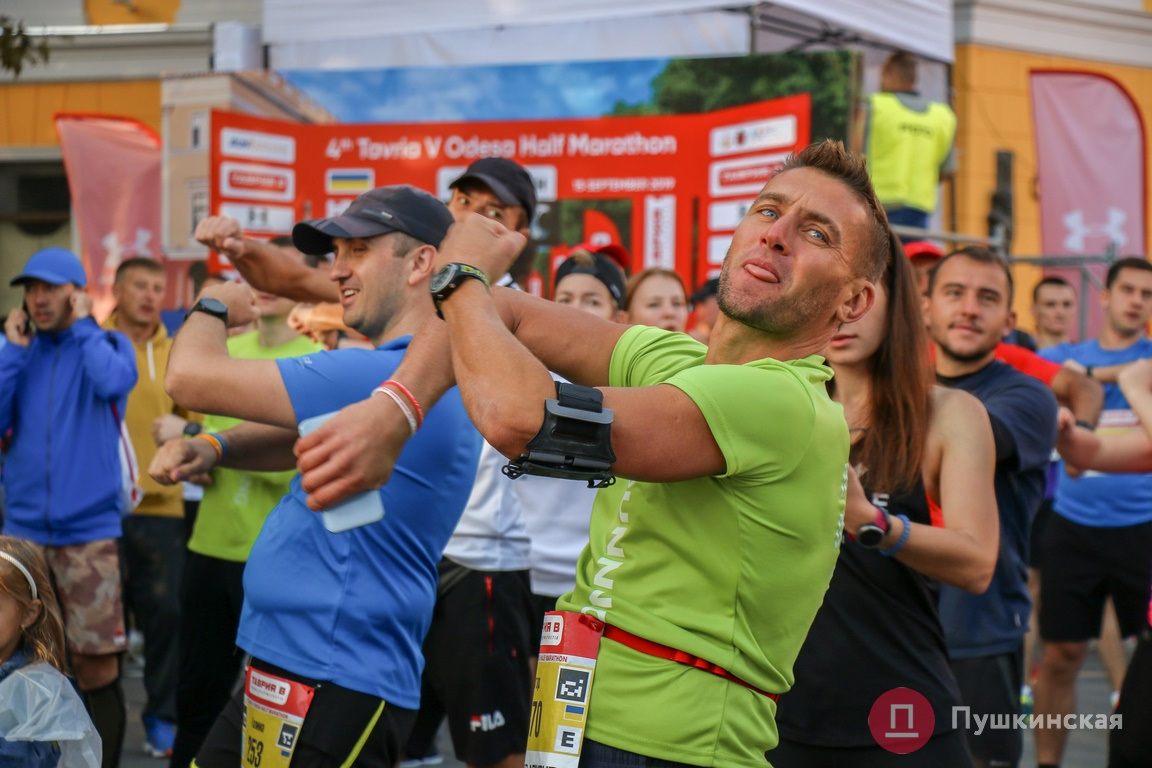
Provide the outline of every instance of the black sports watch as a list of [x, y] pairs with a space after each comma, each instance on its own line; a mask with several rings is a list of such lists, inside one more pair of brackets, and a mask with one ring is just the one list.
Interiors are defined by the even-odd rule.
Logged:
[[198, 300], [194, 306], [189, 310], [189, 315], [195, 312], [202, 312], [216, 318], [220, 319], [227, 328], [228, 324], [228, 310], [227, 305], [215, 298], [205, 297]]
[[441, 305], [452, 292], [468, 278], [480, 280], [485, 286], [490, 288], [490, 284], [484, 272], [470, 265], [459, 263], [451, 263], [444, 266], [433, 275], [430, 281], [429, 289], [436, 307], [437, 315], [442, 319]]
[[876, 511], [876, 518], [871, 522], [860, 525], [855, 534], [855, 539], [862, 546], [872, 549], [878, 548], [888, 533], [891, 527], [891, 518], [887, 511], [879, 507], [873, 507]]
[[187, 422], [182, 431], [184, 436], [189, 437], [193, 437], [199, 434], [203, 431], [202, 424], [192, 421]]

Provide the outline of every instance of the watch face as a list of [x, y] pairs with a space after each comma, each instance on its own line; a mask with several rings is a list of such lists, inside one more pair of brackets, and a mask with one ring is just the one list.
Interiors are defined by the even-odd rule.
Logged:
[[856, 536], [857, 542], [863, 546], [869, 548], [873, 548], [878, 547], [883, 540], [887, 532], [874, 524], [865, 524], [858, 529]]
[[450, 264], [443, 267], [434, 274], [430, 281], [429, 288], [432, 293], [437, 293], [447, 286], [457, 272], [455, 265]]
[[227, 313], [227, 305], [216, 299], [210, 297], [206, 297], [199, 300], [199, 304], [204, 308], [214, 313]]

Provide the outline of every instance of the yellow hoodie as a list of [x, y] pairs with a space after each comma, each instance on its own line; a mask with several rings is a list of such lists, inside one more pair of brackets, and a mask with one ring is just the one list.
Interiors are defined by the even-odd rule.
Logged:
[[[175, 414], [187, 420], [200, 421], [201, 417], [177, 406], [164, 389], [164, 379], [172, 342], [163, 323], [159, 323], [154, 335], [143, 343], [134, 343], [137, 358], [138, 380], [128, 397], [126, 413], [122, 415], [126, 422], [140, 468], [140, 483], [146, 495], [134, 514], [170, 517], [184, 517], [182, 485], [163, 486], [148, 477], [147, 470], [157, 450], [152, 433], [153, 419], [168, 414]], [[103, 323], [105, 329], [116, 329], [116, 312]]]

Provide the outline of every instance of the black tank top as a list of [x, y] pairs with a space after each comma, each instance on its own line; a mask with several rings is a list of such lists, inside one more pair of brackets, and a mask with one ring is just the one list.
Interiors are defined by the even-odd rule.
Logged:
[[[951, 731], [952, 706], [961, 705], [958, 687], [950, 669], [943, 632], [937, 610], [938, 582], [845, 537], [831, 583], [794, 667], [795, 685], [780, 698], [776, 720], [782, 739], [823, 746], [872, 746], [876, 744], [868, 728], [868, 714], [877, 698], [891, 689], [904, 686], [919, 692], [934, 706], [935, 733]], [[932, 524], [932, 517], [922, 481], [908, 494], [889, 498], [864, 488], [874, 503], [918, 523]]]

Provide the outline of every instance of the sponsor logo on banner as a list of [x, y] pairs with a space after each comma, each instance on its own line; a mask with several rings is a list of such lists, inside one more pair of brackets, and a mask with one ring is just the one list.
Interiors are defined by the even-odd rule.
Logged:
[[288, 701], [291, 688], [289, 684], [281, 680], [266, 676], [252, 669], [249, 683], [249, 694], [281, 706]]
[[[528, 172], [535, 186], [538, 202], [556, 201], [558, 193], [558, 175], [556, 165], [522, 165]], [[445, 200], [449, 199], [451, 195], [449, 185], [465, 173], [467, 166], [442, 166], [436, 172], [436, 195]]]
[[794, 146], [797, 139], [797, 121], [794, 114], [780, 117], [714, 128], [710, 133], [710, 152], [713, 157]]
[[226, 156], [290, 164], [296, 161], [296, 142], [293, 137], [270, 134], [234, 128], [222, 128], [220, 153]]
[[354, 198], [345, 198], [343, 199], [327, 199], [325, 203], [325, 209], [324, 218], [333, 218], [343, 214], [348, 207], [353, 202]]
[[1100, 240], [1101, 250], [1111, 245], [1121, 249], [1129, 243], [1124, 227], [1128, 215], [1125, 211], [1117, 208], [1109, 207], [1103, 217], [1096, 221], [1087, 221], [1083, 210], [1079, 209], [1068, 212], [1061, 219], [1068, 233], [1063, 242], [1065, 249], [1072, 253], [1086, 253], [1085, 243], [1087, 239], [1094, 237]]
[[247, 163], [223, 162], [220, 168], [220, 190], [222, 195], [234, 198], [280, 202], [292, 202], [295, 197], [295, 170]]
[[350, 168], [348, 169], [328, 169], [325, 173], [325, 191], [329, 194], [358, 194], [369, 191], [375, 187], [375, 177], [374, 170], [369, 168]]
[[786, 157], [786, 153], [772, 153], [711, 163], [709, 170], [709, 193], [714, 197], [755, 194], [759, 193], [764, 185]]
[[643, 268], [657, 267], [675, 270], [676, 199], [674, 195], [648, 196], [644, 197], [644, 237]]
[[722, 264], [731, 245], [733, 234], [725, 234], [727, 235], [712, 236], [707, 239], [707, 263], [711, 265], [718, 265]]
[[708, 228], [712, 231], [733, 231], [748, 212], [756, 198], [752, 198], [747, 200], [736, 200], [713, 202], [708, 207]]
[[234, 203], [221, 203], [220, 208], [220, 214], [237, 220], [243, 229], [267, 232], [290, 232], [295, 222], [295, 213], [293, 208], [287, 206], [267, 205], [257, 205]]

